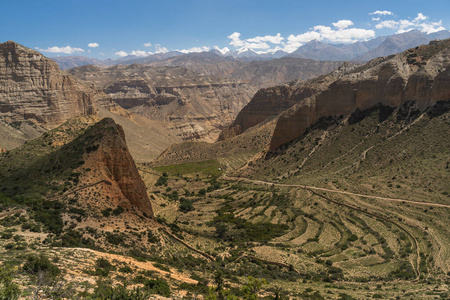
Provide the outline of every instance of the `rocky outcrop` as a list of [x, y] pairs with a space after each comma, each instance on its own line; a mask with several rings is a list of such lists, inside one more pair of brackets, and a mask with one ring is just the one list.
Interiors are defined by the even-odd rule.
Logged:
[[[87, 150], [84, 159], [85, 162], [82, 168], [91, 170], [90, 173], [85, 175], [90, 180], [105, 180], [111, 183], [111, 188], [112, 198], [119, 198], [120, 205], [130, 209], [138, 208], [149, 216], [153, 217], [153, 213], [149, 198], [146, 192], [146, 187], [128, 150], [123, 129], [111, 119], [105, 118], [88, 129], [80, 140], [84, 141]], [[115, 188], [118, 192], [114, 193]], [[123, 196], [125, 199], [120, 200]]]
[[92, 91], [87, 87], [78, 84], [71, 76], [65, 75], [60, 71], [56, 63], [37, 52], [11, 41], [0, 44], [0, 118], [9, 123], [29, 120], [49, 128], [59, 125], [73, 116], [94, 114]]
[[[376, 59], [363, 66], [343, 74], [328, 86], [328, 88], [310, 97], [304, 98], [280, 115], [270, 145], [270, 150], [274, 150], [286, 143], [302, 135], [309, 126], [323, 117], [338, 116], [345, 116], [357, 110], [366, 110], [379, 104], [390, 107], [397, 107], [406, 102], [414, 102], [418, 109], [424, 109], [434, 104], [438, 101], [450, 99], [449, 71], [450, 61], [450, 40], [434, 42], [429, 45], [415, 48], [391, 57]], [[295, 90], [290, 92], [295, 94]]]
[[0, 156], [0, 188], [3, 194], [10, 196], [25, 195], [31, 195], [45, 199], [67, 201], [91, 212], [96, 220], [103, 209], [114, 209], [120, 206], [130, 212], [137, 212], [142, 215], [153, 216], [152, 208], [147, 194], [145, 185], [128, 150], [124, 133], [121, 126], [117, 125], [112, 119], [106, 118], [98, 122], [97, 117], [76, 117], [34, 139]]
[[335, 71], [326, 76], [320, 76], [314, 79], [306, 81], [296, 80], [287, 84], [259, 90], [252, 99], [239, 113], [233, 123], [224, 129], [219, 136], [219, 140], [227, 139], [240, 134], [252, 127], [264, 121], [269, 118], [274, 118], [281, 113], [304, 99], [312, 96], [328, 88], [328, 86], [346, 71], [354, 68], [354, 65], [344, 64]]

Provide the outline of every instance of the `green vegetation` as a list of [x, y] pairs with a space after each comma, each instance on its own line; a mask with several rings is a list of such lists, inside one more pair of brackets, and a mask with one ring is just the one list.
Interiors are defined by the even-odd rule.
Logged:
[[16, 283], [13, 282], [13, 278], [15, 273], [13, 269], [5, 266], [4, 265], [0, 267], [0, 300], [14, 300], [18, 299], [21, 293], [19, 287]]
[[116, 269], [116, 267], [111, 264], [107, 259], [103, 258], [100, 258], [96, 261], [94, 275], [102, 277], [107, 277], [111, 271], [117, 270]]
[[23, 269], [26, 273], [30, 274], [35, 275], [39, 273], [44, 273], [52, 277], [54, 277], [58, 276], [61, 272], [59, 268], [54, 264], [49, 261], [48, 257], [42, 254], [38, 255], [29, 255], [23, 267]]
[[145, 300], [149, 298], [149, 293], [146, 291], [140, 288], [127, 289], [127, 287], [122, 285], [114, 286], [111, 285], [102, 281], [99, 281], [92, 295], [87, 295], [90, 299], [101, 300], [107, 299], [118, 300], [127, 300], [131, 299], [140, 300]]
[[225, 206], [216, 212], [217, 216], [207, 225], [215, 227], [215, 232], [217, 237], [223, 240], [230, 241], [240, 242], [242, 243], [251, 241], [266, 242], [286, 232], [289, 228], [289, 226], [285, 224], [276, 224], [261, 222], [253, 223], [241, 218], [235, 216], [231, 207]]
[[179, 164], [167, 166], [155, 167], [156, 171], [165, 172], [171, 175], [175, 176], [175, 175], [179, 176], [183, 175], [190, 174], [200, 173], [208, 176], [217, 177], [222, 174], [221, 166], [217, 160], [209, 160], [205, 161], [189, 163]]

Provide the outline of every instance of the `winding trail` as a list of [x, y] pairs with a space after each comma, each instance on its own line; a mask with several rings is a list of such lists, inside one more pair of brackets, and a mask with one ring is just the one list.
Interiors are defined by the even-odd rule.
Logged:
[[170, 237], [183, 245], [189, 249], [203, 256], [209, 260], [214, 262], [216, 259], [210, 255], [197, 249], [192, 246], [191, 246], [175, 236], [167, 231], [165, 228], [161, 227], [160, 228], [161, 230]]
[[[419, 267], [420, 263], [420, 252], [418, 242], [416, 238], [404, 227], [399, 223], [395, 221], [389, 220], [388, 218], [381, 216], [376, 213], [372, 212], [347, 204], [339, 202], [317, 192], [317, 190], [332, 192], [351, 195], [384, 200], [405, 202], [423, 205], [430, 205], [436, 203], [432, 203], [389, 198], [374, 196], [370, 196], [348, 192], [323, 188], [320, 188], [302, 185], [288, 184], [275, 183], [259, 180], [255, 180], [244, 178], [222, 176], [221, 178], [225, 180], [230, 180], [236, 182], [244, 182], [263, 185], [287, 187], [300, 188], [308, 191], [315, 195], [335, 204], [346, 207], [348, 208], [365, 214], [392, 224], [396, 226], [406, 233], [413, 242], [416, 254], [416, 258], [413, 267], [417, 277], [412, 281], [418, 281], [420, 277], [420, 271]], [[450, 205], [438, 204], [438, 206], [445, 207], [450, 207]]]
[[294, 187], [311, 190], [316, 190], [335, 193], [343, 194], [368, 198], [379, 200], [388, 201], [407, 203], [428, 206], [439, 207], [450, 208], [450, 205], [437, 203], [418, 201], [409, 200], [397, 198], [392, 198], [361, 194], [350, 192], [333, 189], [324, 188], [312, 186], [293, 184], [287, 184], [277, 183], [259, 180], [254, 180], [245, 178], [222, 176], [221, 179], [228, 181], [238, 181], [257, 184], [274, 185], [284, 187]]
[[295, 268], [291, 265], [285, 264], [285, 263], [267, 260], [262, 259], [251, 255], [248, 255], [242, 252], [240, 256], [232, 262], [236, 262], [242, 259], [247, 258], [253, 261], [257, 261], [262, 262], [268, 264], [274, 265], [286, 268], [300, 274], [300, 272], [294, 269]]
[[105, 183], [109, 185], [112, 183], [106, 180], [100, 180], [100, 181], [80, 187], [71, 191], [65, 193], [59, 196], [48, 198], [47, 199], [48, 201], [52, 201], [57, 200], [64, 197], [75, 193], [81, 190], [95, 186], [101, 183]]
[[0, 213], [0, 219], [1, 219], [7, 216], [13, 215], [20, 212], [21, 213], [27, 212], [24, 210], [26, 209], [17, 209], [15, 210], [14, 210], [6, 212]]

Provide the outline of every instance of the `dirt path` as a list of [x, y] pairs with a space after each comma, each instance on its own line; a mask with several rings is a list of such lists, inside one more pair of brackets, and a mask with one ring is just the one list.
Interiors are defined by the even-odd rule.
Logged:
[[400, 202], [404, 203], [408, 203], [427, 206], [439, 207], [450, 208], [450, 205], [445, 204], [417, 201], [396, 198], [392, 198], [361, 194], [350, 192], [332, 189], [311, 186], [292, 184], [286, 184], [276, 183], [259, 180], [253, 180], [245, 178], [222, 176], [221, 179], [232, 181], [241, 181], [251, 183], [261, 184], [268, 185], [274, 185], [284, 187], [296, 187], [304, 189], [317, 190], [328, 192], [343, 194], [368, 198], [386, 201]]
[[247, 258], [254, 261], [262, 262], [268, 264], [274, 265], [286, 268], [300, 274], [300, 272], [294, 269], [292, 265], [285, 264], [285, 263], [267, 260], [256, 257], [255, 256], [247, 255], [243, 253], [241, 253], [241, 254], [238, 258], [233, 261], [236, 262], [244, 258]]
[[23, 209], [16, 209], [16, 210], [0, 213], [0, 219], [1, 219], [7, 216], [13, 215], [20, 212], [20, 213], [24, 213], [26, 211]]
[[152, 171], [144, 170], [140, 168], [138, 168], [138, 171], [146, 173], [157, 176], [161, 176], [162, 173], [157, 171]]
[[215, 261], [215, 258], [210, 255], [195, 248], [186, 243], [172, 234], [170, 233], [165, 229], [161, 227], [159, 228], [166, 234], [173, 239], [177, 241], [189, 249], [203, 256], [211, 261]]
[[101, 183], [105, 183], [109, 185], [111, 185], [111, 183], [109, 181], [105, 180], [100, 180], [100, 181], [90, 184], [80, 187], [71, 191], [67, 192], [62, 195], [54, 197], [48, 198], [46, 199], [50, 201], [57, 200], [64, 197], [75, 193], [79, 191], [87, 188], [92, 187]]
[[[402, 225], [395, 221], [390, 220], [373, 212], [368, 211], [351, 205], [339, 202], [321, 194], [315, 191], [317, 190], [334, 192], [356, 196], [360, 196], [385, 200], [402, 201], [412, 203], [418, 203], [424, 205], [424, 202], [411, 201], [400, 199], [396, 199], [373, 196], [362, 195], [354, 193], [340, 191], [301, 185], [288, 184], [284, 184], [268, 182], [260, 180], [253, 180], [245, 178], [227, 177], [224, 176], [223, 179], [237, 181], [274, 186], [301, 188], [307, 190], [313, 194], [326, 200], [338, 205], [343, 206], [348, 208], [371, 216], [392, 224], [399, 228], [407, 234], [414, 244], [416, 254], [416, 258], [413, 265], [417, 278], [413, 281], [417, 281], [420, 277], [420, 272], [419, 268], [420, 262], [420, 255], [419, 246], [416, 238], [405, 228]], [[426, 203], [426, 205], [435, 204], [433, 203]], [[446, 207], [450, 207], [450, 206], [443, 206]]]

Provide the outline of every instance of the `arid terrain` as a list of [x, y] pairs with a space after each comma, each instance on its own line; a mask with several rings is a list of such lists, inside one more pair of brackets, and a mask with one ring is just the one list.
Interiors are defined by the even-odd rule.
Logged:
[[42, 54], [13, 42], [0, 43], [0, 262], [0, 299], [434, 299], [449, 299], [450, 267], [450, 42], [447, 38], [367, 62], [319, 61], [296, 56], [239, 63], [237, 58], [204, 53], [129, 64], [80, 66], [64, 71]]

